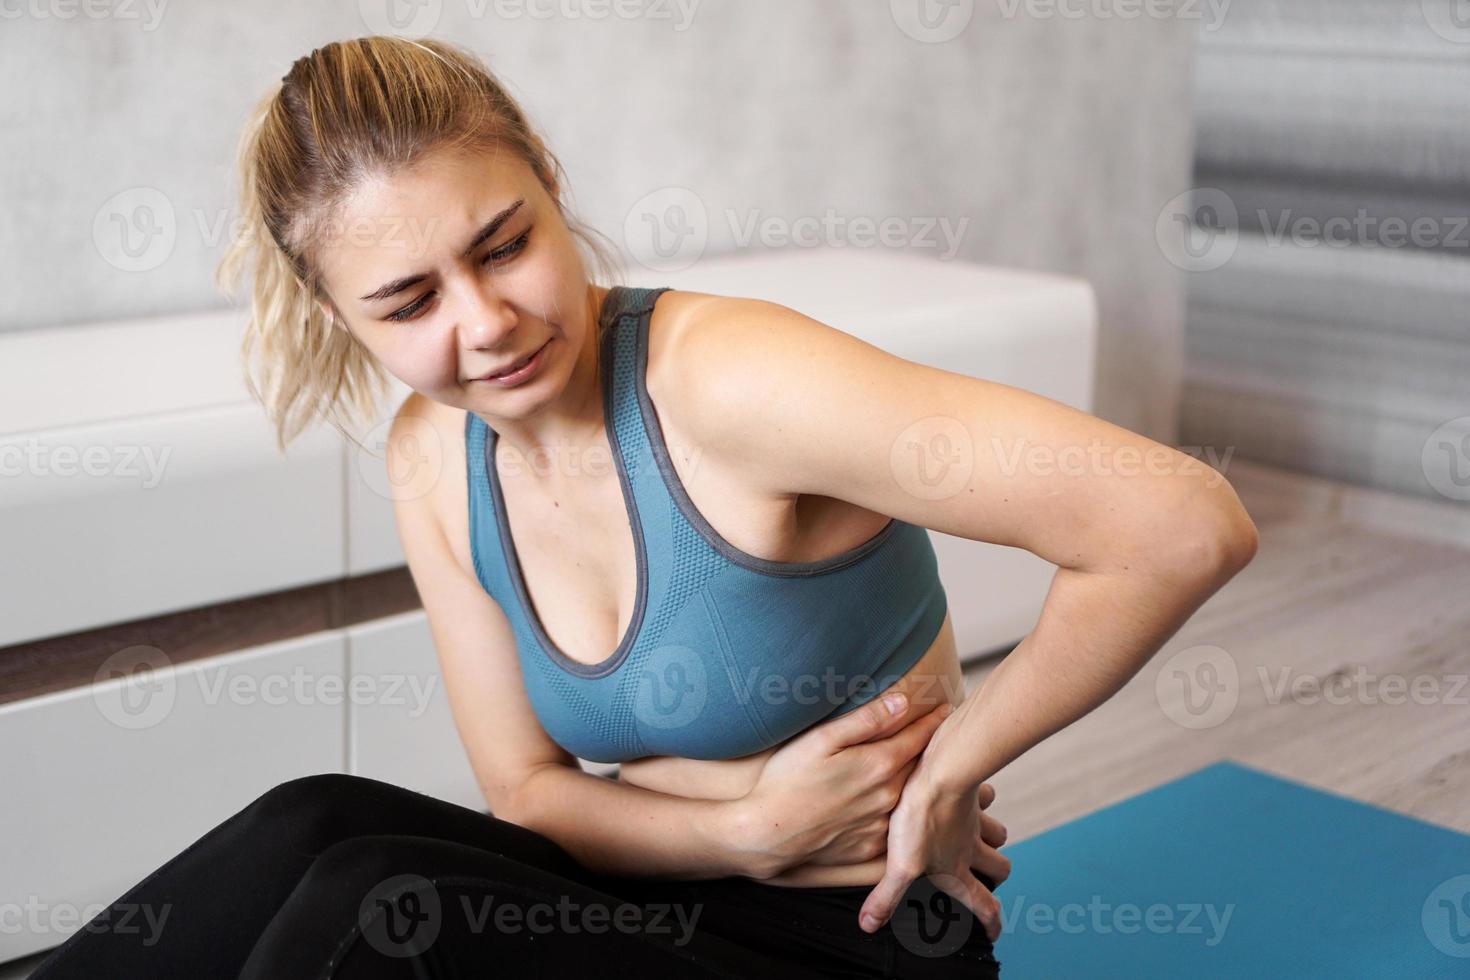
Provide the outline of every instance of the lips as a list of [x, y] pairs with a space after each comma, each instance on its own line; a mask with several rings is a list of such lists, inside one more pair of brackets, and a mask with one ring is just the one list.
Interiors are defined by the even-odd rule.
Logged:
[[489, 380], [505, 376], [525, 366], [545, 345], [545, 343], [520, 359], [500, 370], [482, 376], [482, 379]]

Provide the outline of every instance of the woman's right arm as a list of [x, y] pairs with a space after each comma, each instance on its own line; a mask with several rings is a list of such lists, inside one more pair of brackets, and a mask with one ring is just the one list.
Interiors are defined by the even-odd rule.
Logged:
[[689, 878], [761, 873], [766, 870], [760, 855], [745, 846], [741, 801], [691, 799], [662, 794], [583, 772], [576, 757], [554, 742], [541, 726], [525, 694], [511, 626], [500, 608], [455, 556], [449, 535], [459, 535], [468, 548], [468, 518], [457, 514], [465, 496], [449, 493], [452, 481], [465, 482], [462, 436], [463, 413], [443, 409], [414, 393], [403, 403], [390, 430], [385, 455], [390, 474], [411, 474], [409, 485], [395, 484], [394, 506], [399, 538], [428, 621], [454, 722], [491, 815], [543, 833], [588, 867], [604, 873]]
[[880, 699], [790, 739], [765, 761], [758, 783], [740, 799], [703, 799], [667, 794], [583, 772], [576, 757], [552, 740], [540, 724], [525, 692], [512, 627], [501, 609], [469, 571], [467, 506], [463, 494], [449, 491], [465, 486], [461, 412], [437, 406], [415, 393], [401, 406], [387, 439], [387, 464], [395, 478], [408, 473], [408, 484], [395, 483], [394, 508], [400, 540], [429, 625], [453, 718], [480, 788], [493, 815], [535, 831], [554, 841], [586, 867], [605, 874], [681, 879], [742, 876], [765, 880], [806, 862], [844, 863], [872, 858], [886, 840], [886, 817], [940, 719], [935, 711], [918, 718], [908, 709], [888, 714]]
[[[875, 857], [886, 845], [887, 818], [918, 758], [945, 712], [936, 712], [930, 725], [901, 711], [890, 715], [876, 702], [789, 740], [770, 759], [750, 793], [740, 799], [701, 799], [668, 794], [587, 774], [575, 765], [544, 765], [523, 782], [512, 820], [557, 842], [585, 866], [607, 874], [683, 879], [742, 876], [764, 881], [820, 857], [816, 863], [855, 863]], [[869, 745], [856, 745], [867, 738], [891, 735]]]

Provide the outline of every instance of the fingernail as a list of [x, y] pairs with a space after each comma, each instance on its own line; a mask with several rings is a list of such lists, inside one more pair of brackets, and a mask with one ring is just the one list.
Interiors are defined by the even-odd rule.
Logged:
[[890, 714], [898, 714], [902, 709], [906, 700], [906, 696], [900, 693], [889, 695], [884, 698], [884, 704]]
[[874, 929], [878, 926], [878, 921], [876, 917], [870, 914], [865, 914], [862, 918], [862, 924], [865, 928]]

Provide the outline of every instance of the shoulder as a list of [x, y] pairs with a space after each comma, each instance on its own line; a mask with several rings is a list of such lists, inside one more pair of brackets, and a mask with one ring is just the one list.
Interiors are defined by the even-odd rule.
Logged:
[[[410, 393], [398, 407], [391, 422], [385, 447], [385, 456], [388, 462], [400, 464], [404, 468], [400, 473], [405, 477], [431, 476], [440, 467], [458, 462], [462, 465], [462, 453], [456, 452], [463, 444], [467, 414], [464, 410], [443, 405], [415, 391]], [[402, 499], [421, 499], [425, 494], [410, 491], [428, 491], [436, 488], [440, 480], [430, 480], [424, 485], [411, 485]]]
[[405, 549], [411, 548], [410, 537], [426, 536], [444, 538], [462, 566], [470, 567], [469, 555], [456, 545], [467, 539], [468, 521], [466, 512], [468, 497], [464, 437], [467, 412], [438, 402], [412, 391], [396, 409], [383, 449], [389, 490]]
[[672, 290], [659, 298], [650, 327], [650, 374], [658, 369], [666, 386], [679, 385], [670, 393], [704, 396], [686, 407], [711, 409], [720, 415], [733, 397], [745, 403], [762, 394], [798, 397], [804, 388], [799, 382], [814, 369], [840, 373], [846, 368], [891, 364], [897, 359], [857, 337], [780, 304], [764, 300]]
[[654, 374], [671, 395], [705, 396], [701, 401], [688, 404], [688, 408], [711, 407], [716, 409], [729, 406], [706, 405], [712, 396], [724, 396], [748, 390], [760, 379], [752, 376], [751, 368], [763, 364], [768, 372], [778, 364], [773, 358], [793, 355], [803, 344], [803, 336], [812, 330], [838, 332], [775, 302], [678, 290], [672, 290], [659, 297], [649, 329], [649, 384], [654, 384]]
[[[774, 496], [822, 490], [804, 484], [802, 463], [810, 461], [806, 423], [831, 417], [838, 431], [848, 431], [858, 416], [846, 413], [852, 400], [860, 400], [873, 383], [892, 384], [904, 379], [892, 369], [907, 363], [852, 335], [778, 303], [757, 299], [673, 290], [659, 297], [650, 326], [647, 384], [651, 398], [691, 444], [708, 448]], [[842, 443], [825, 449], [841, 452]]]
[[746, 363], [758, 360], [763, 349], [769, 354], [771, 338], [756, 339], [761, 327], [780, 308], [763, 301], [682, 290], [670, 290], [659, 295], [649, 323], [646, 386], [665, 429], [675, 429], [694, 444], [719, 449], [728, 448], [728, 441], [720, 437], [732, 428], [742, 428], [738, 413], [747, 400], [741, 396], [738, 379], [747, 372]]
[[671, 289], [658, 296], [650, 333], [662, 333], [666, 341], [676, 339], [687, 349], [695, 343], [716, 343], [749, 334], [802, 315], [780, 304], [764, 300], [676, 289]]

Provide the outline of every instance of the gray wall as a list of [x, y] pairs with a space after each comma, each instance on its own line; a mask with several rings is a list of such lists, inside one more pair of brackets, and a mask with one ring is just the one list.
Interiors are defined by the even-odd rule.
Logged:
[[1236, 0], [1222, 30], [1203, 35], [1198, 48], [1196, 185], [1211, 189], [1219, 230], [1230, 231], [1217, 212], [1233, 208], [1239, 232], [1233, 252], [1216, 268], [1194, 271], [1190, 277], [1182, 440], [1235, 447], [1238, 455], [1349, 482], [1461, 503], [1470, 497], [1470, 112], [1470, 8], [1449, 0]]
[[[1183, 273], [1162, 259], [1153, 234], [1159, 204], [1187, 187], [1191, 157], [1188, 85], [1194, 21], [1185, 18], [1066, 18], [1048, 6], [981, 0], [956, 38], [934, 42], [903, 11], [906, 2], [704, 0], [686, 22], [677, 3], [648, 5], [642, 17], [531, 17], [526, 4], [486, 5], [469, 0], [431, 0], [417, 9], [437, 18], [432, 33], [477, 49], [523, 99], [569, 170], [576, 205], [585, 219], [617, 240], [633, 204], [663, 186], [690, 187], [711, 213], [709, 254], [736, 248], [724, 216], [797, 218], [833, 209], [843, 217], [968, 220], [958, 258], [1079, 274], [1094, 281], [1103, 313], [1097, 414], [1160, 439], [1173, 439], [1182, 370]], [[231, 153], [247, 106], [294, 58], [327, 41], [372, 32], [371, 0], [328, 5], [289, 2], [168, 4], [157, 18], [140, 2], [131, 19], [45, 16], [6, 20], [0, 33], [0, 84], [9, 95], [1, 114], [0, 192], [9, 221], [0, 224], [0, 258], [8, 283], [0, 293], [0, 329], [12, 330], [222, 306], [209, 280], [232, 214]], [[174, 228], [174, 239], [138, 257], [119, 253], [121, 219], [139, 228]], [[594, 3], [557, 0], [562, 7], [593, 12]], [[529, 9], [560, 9], [544, 0]]]

